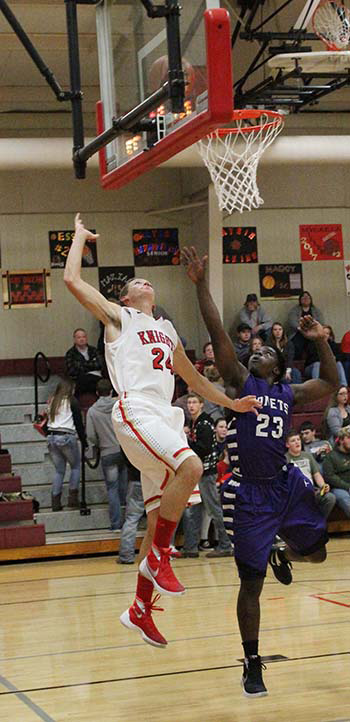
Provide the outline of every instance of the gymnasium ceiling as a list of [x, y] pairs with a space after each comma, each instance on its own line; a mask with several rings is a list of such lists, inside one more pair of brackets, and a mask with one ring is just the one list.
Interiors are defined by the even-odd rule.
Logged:
[[[0, 138], [72, 138], [70, 102], [60, 103], [25, 51], [4, 16], [0, 12]], [[63, 0], [9, 0], [8, 5], [51, 70], [64, 90], [69, 90], [69, 78], [65, 4]], [[349, 134], [350, 89], [346, 83], [345, 87], [323, 97], [316, 105], [303, 107], [301, 112], [288, 114], [285, 132], [292, 134]], [[86, 137], [93, 137], [95, 133], [95, 104], [99, 97], [99, 83], [95, 19], [96, 11], [94, 6], [81, 4], [78, 9], [79, 38], [85, 133]], [[236, 82], [244, 75], [261, 47], [260, 41], [255, 38], [245, 39], [237, 37], [233, 53], [234, 76]], [[291, 0], [284, 10], [278, 13], [263, 29], [270, 31], [285, 32], [292, 27], [305, 5], [304, 0]], [[252, 28], [284, 4], [283, 0], [260, 0]], [[251, 100], [250, 89], [263, 80], [272, 72], [264, 64], [257, 72], [250, 75], [243, 87], [246, 98]], [[225, 0], [222, 4], [229, 10], [233, 29], [243, 6], [235, 0]], [[116, 0], [116, 4], [121, 6], [121, 22], [120, 33], [129, 32], [129, 26], [123, 27], [123, 6], [128, 6], [128, 0]], [[325, 50], [320, 40], [313, 40], [304, 43], [310, 50]], [[282, 45], [281, 41], [274, 40], [260, 57], [267, 58], [271, 45]], [[244, 0], [247, 4], [247, 11], [242, 20], [245, 24], [253, 0]], [[293, 79], [291, 84], [298, 85], [300, 79]]]

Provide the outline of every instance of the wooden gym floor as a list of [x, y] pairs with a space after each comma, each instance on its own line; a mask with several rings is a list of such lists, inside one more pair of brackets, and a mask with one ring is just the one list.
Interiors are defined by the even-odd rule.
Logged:
[[0, 577], [0, 722], [67, 722], [340, 722], [350, 722], [350, 539], [344, 538], [330, 540], [328, 561], [320, 566], [294, 565], [294, 583], [288, 588], [279, 584], [269, 571], [262, 598], [261, 654], [271, 657], [264, 675], [270, 696], [254, 700], [243, 698], [240, 686], [242, 650], [235, 617], [238, 578], [233, 559], [207, 560], [204, 555], [198, 560], [178, 560], [175, 564], [179, 577], [187, 587], [186, 596], [175, 599], [162, 597], [161, 604], [167, 611], [156, 614], [156, 622], [170, 642], [166, 650], [157, 649], [145, 644], [137, 633], [124, 629], [117, 619], [133, 598], [137, 566], [117, 566], [113, 557], [42, 562], [2, 566]]

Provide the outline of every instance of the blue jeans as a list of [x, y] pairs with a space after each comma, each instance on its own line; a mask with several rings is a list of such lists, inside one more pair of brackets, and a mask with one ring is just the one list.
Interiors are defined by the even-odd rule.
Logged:
[[199, 487], [202, 501], [202, 503], [191, 506], [186, 509], [183, 516], [184, 534], [184, 551], [198, 551], [198, 545], [200, 540], [202, 511], [202, 505], [213, 520], [218, 534], [218, 550], [225, 550], [232, 549], [232, 545], [225, 529], [223, 518], [223, 513], [216, 485], [216, 474], [208, 474], [203, 476], [199, 483]]
[[123, 525], [120, 541], [119, 557], [121, 561], [128, 562], [134, 561], [135, 551], [135, 543], [138, 523], [144, 512], [144, 507], [141, 484], [141, 481], [130, 481], [128, 490], [127, 499], [125, 521]]
[[[320, 370], [320, 362], [316, 361], [305, 368], [304, 373], [306, 379], [318, 379]], [[347, 378], [344, 369], [343, 365], [339, 360], [336, 363], [338, 373], [339, 385], [347, 387]]]
[[124, 489], [122, 488], [125, 483], [126, 471], [126, 467], [119, 452], [101, 456], [101, 464], [107, 490], [110, 520], [112, 529], [117, 529], [121, 528], [121, 504], [125, 498]]
[[342, 509], [347, 517], [350, 518], [350, 495], [348, 491], [343, 489], [335, 488], [330, 489], [336, 498], [337, 505]]
[[69, 490], [78, 490], [80, 481], [80, 467], [81, 457], [79, 444], [77, 438], [71, 434], [50, 434], [48, 437], [48, 451], [55, 468], [55, 473], [52, 485], [52, 494], [55, 496], [61, 493], [66, 469], [67, 461], [71, 468], [69, 483]]

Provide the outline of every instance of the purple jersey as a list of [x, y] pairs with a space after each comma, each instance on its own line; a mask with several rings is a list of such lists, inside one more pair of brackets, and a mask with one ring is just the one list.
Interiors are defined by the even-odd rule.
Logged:
[[249, 374], [242, 389], [241, 396], [254, 394], [262, 404], [257, 417], [253, 412], [239, 414], [231, 420], [227, 437], [227, 442], [232, 470], [239, 477], [253, 479], [276, 477], [282, 466], [286, 464], [285, 451], [285, 439], [290, 427], [293, 402], [293, 394], [289, 384], [277, 382], [271, 386], [264, 380]]

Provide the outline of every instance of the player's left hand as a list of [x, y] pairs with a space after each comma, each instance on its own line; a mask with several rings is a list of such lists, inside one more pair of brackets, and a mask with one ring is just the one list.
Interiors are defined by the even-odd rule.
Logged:
[[249, 412], [253, 412], [258, 416], [258, 410], [262, 407], [262, 403], [253, 395], [249, 395], [233, 401], [231, 406], [232, 410], [240, 413]]
[[299, 324], [298, 328], [304, 336], [306, 338], [312, 341], [320, 340], [325, 338], [324, 330], [323, 326], [310, 315], [305, 316], [300, 318]]

